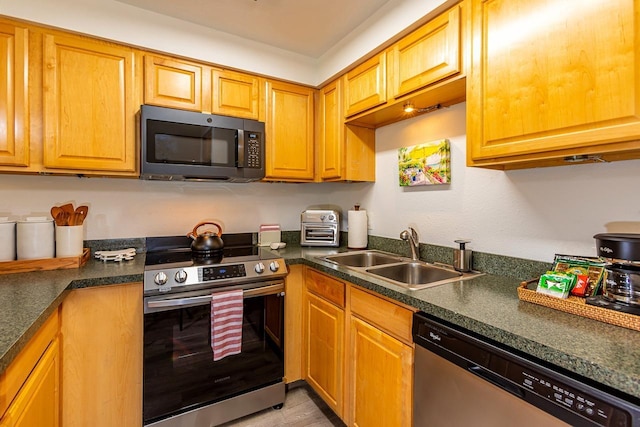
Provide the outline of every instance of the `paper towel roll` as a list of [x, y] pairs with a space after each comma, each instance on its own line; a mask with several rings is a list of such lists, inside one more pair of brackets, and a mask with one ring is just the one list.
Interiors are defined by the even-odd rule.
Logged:
[[362, 249], [366, 248], [368, 243], [367, 228], [367, 215], [366, 210], [348, 210], [348, 248], [355, 249]]

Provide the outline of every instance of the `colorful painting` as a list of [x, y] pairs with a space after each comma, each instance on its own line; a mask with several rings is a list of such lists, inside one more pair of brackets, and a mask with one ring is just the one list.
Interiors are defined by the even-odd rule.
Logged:
[[399, 182], [400, 186], [415, 186], [428, 185], [449, 184], [451, 180], [450, 161], [450, 143], [448, 139], [444, 139], [409, 147], [403, 147], [398, 150], [398, 158]]

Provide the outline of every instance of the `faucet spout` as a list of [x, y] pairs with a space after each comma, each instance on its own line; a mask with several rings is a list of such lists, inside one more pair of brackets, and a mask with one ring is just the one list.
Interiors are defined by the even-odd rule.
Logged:
[[412, 260], [416, 261], [419, 260], [419, 240], [417, 232], [414, 228], [408, 226], [408, 229], [401, 232], [400, 234], [400, 238], [408, 242], [410, 247]]

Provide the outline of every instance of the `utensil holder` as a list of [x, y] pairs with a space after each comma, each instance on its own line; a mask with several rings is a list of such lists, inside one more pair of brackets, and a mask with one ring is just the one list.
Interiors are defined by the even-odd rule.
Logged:
[[83, 254], [83, 245], [84, 241], [83, 236], [83, 225], [78, 225], [76, 226], [56, 226], [56, 258], [74, 257]]

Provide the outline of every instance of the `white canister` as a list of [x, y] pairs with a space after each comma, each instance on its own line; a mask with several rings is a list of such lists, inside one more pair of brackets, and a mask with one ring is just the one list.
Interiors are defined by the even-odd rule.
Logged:
[[71, 257], [75, 257], [81, 255], [83, 252], [83, 246], [84, 240], [83, 235], [84, 229], [83, 225], [79, 225], [75, 226], [55, 226], [56, 248], [56, 258]]
[[12, 261], [16, 259], [16, 221], [9, 221], [7, 217], [4, 217], [0, 219], [0, 261]]
[[36, 259], [53, 258], [55, 254], [54, 225], [53, 220], [45, 217], [27, 217], [26, 219], [17, 222], [16, 238], [17, 256], [17, 260]]

